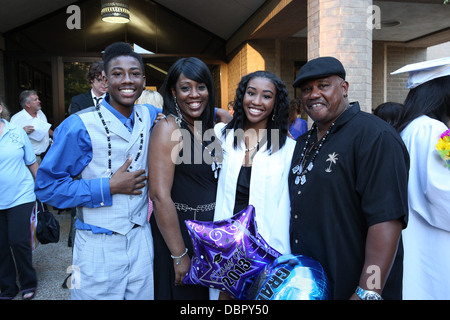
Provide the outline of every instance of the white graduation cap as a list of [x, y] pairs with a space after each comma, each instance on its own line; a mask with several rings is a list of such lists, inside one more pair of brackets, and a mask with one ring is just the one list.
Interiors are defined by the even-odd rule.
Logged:
[[437, 78], [446, 76], [450, 75], [450, 57], [443, 58], [427, 61], [417, 63], [409, 64], [391, 73], [393, 75], [402, 73], [409, 72], [409, 78], [405, 88], [412, 89], [426, 82]]

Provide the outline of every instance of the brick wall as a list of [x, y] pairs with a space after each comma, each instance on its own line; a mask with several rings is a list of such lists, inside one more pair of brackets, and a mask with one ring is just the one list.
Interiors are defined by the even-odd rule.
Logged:
[[[406, 87], [406, 83], [408, 78], [408, 73], [392, 75], [390, 73], [408, 64], [419, 62], [427, 60], [427, 48], [396, 47], [383, 42], [374, 42], [373, 51], [373, 64], [372, 77], [373, 81], [372, 90], [372, 109], [374, 109], [380, 104], [388, 101], [403, 103], [409, 91]], [[384, 78], [386, 72], [386, 79]]]
[[385, 95], [385, 64], [385, 43], [381, 42], [373, 42], [373, 55], [372, 62], [373, 60], [372, 73], [372, 111], [381, 103], [386, 102], [384, 97]]
[[294, 97], [294, 88], [291, 86], [295, 78], [295, 61], [306, 61], [307, 57], [306, 44], [306, 39], [298, 38], [294, 39], [274, 40], [253, 40], [244, 45], [239, 51], [231, 60], [228, 65], [228, 94], [229, 101], [233, 100], [235, 96], [236, 87], [243, 76], [254, 71], [261, 70], [265, 70], [276, 74], [281, 80], [285, 82], [291, 99]]
[[343, 0], [308, 0], [308, 60], [322, 56], [334, 56], [342, 62], [347, 72], [346, 80], [350, 83], [349, 92], [349, 97], [350, 101], [359, 101], [362, 109], [370, 112], [372, 103], [372, 30], [367, 27], [367, 8], [372, 4], [372, 0], [361, 0], [357, 1]]
[[[403, 102], [408, 92], [405, 87], [408, 75], [406, 74], [392, 76], [390, 73], [407, 64], [427, 60], [427, 48], [396, 47], [384, 42], [372, 42], [371, 35], [366, 26], [366, 8], [373, 1], [321, 0], [308, 0], [308, 38], [296, 38], [272, 40], [252, 40], [245, 44], [231, 60], [228, 65], [228, 87], [229, 101], [234, 99], [236, 87], [242, 76], [256, 70], [267, 70], [276, 74], [285, 82], [291, 98], [295, 96], [292, 84], [295, 77], [295, 62], [306, 61], [317, 56], [331, 55], [336, 57], [342, 61], [347, 71], [350, 88], [349, 95], [350, 101], [358, 100], [363, 110], [370, 112], [380, 104], [387, 101]], [[450, 55], [450, 42], [441, 47], [433, 48], [432, 54]], [[356, 16], [364, 17], [356, 20]]]
[[388, 46], [387, 53], [387, 69], [388, 75], [386, 85], [387, 83], [387, 101], [393, 101], [403, 103], [409, 90], [406, 87], [406, 83], [409, 75], [407, 73], [396, 75], [390, 75], [390, 73], [408, 64], [424, 61], [427, 59], [426, 54], [426, 48], [415, 48], [393, 47]]

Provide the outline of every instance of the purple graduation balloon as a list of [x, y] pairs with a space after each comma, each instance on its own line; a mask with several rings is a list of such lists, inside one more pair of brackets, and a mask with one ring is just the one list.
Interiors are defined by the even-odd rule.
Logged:
[[218, 289], [229, 294], [238, 299], [245, 299], [247, 292], [256, 276], [270, 263], [280, 256], [279, 252], [270, 247], [257, 231], [254, 207], [250, 205], [244, 210], [225, 220], [209, 222], [189, 220], [185, 221], [193, 243], [194, 254], [192, 258], [190, 270], [182, 281], [187, 284], [201, 285]]

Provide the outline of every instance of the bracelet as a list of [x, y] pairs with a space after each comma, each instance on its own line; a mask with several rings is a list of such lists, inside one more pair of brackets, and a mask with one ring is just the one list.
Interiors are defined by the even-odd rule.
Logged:
[[381, 295], [374, 291], [365, 290], [358, 286], [355, 292], [358, 297], [362, 300], [383, 300], [383, 298], [381, 296]]
[[187, 254], [188, 250], [187, 247], [185, 251], [182, 255], [181, 255], [177, 257], [172, 255], [171, 254], [171, 258], [175, 260], [175, 264], [177, 265], [181, 264], [181, 258], [182, 258]]

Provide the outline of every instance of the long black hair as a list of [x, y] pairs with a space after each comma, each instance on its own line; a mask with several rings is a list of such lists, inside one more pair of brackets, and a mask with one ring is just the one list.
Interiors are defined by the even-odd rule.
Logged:
[[384, 120], [391, 125], [391, 126], [396, 127], [397, 124], [402, 116], [404, 108], [404, 105], [400, 103], [394, 102], [387, 102], [380, 104], [373, 112], [373, 114]]
[[429, 117], [442, 122], [448, 127], [448, 121], [450, 117], [450, 76], [446, 76], [431, 80], [422, 84], [417, 87], [410, 90], [404, 103], [404, 111], [400, 120], [396, 127], [397, 131], [400, 132], [413, 120], [423, 115], [429, 116]]
[[[249, 81], [255, 78], [265, 78], [271, 81], [274, 85], [276, 89], [275, 102], [273, 112], [267, 122], [267, 150], [276, 152], [276, 149], [271, 150], [274, 143], [272, 140], [272, 129], [278, 130], [278, 149], [281, 149], [284, 145], [288, 136], [289, 116], [289, 98], [287, 89], [285, 83], [278, 78], [275, 74], [267, 71], [257, 71], [244, 76], [241, 80], [236, 90], [236, 94], [234, 102], [234, 110], [233, 119], [224, 127], [223, 131], [224, 135], [228, 130], [226, 129], [234, 129], [235, 132], [238, 129], [244, 129], [245, 122], [247, 119], [243, 107], [243, 103], [244, 97]], [[236, 148], [241, 141], [234, 140], [234, 147]]]
[[203, 112], [201, 116], [202, 128], [204, 133], [207, 129], [211, 129], [214, 125], [214, 109], [215, 105], [214, 82], [210, 71], [206, 64], [198, 58], [192, 57], [182, 58], [176, 61], [170, 68], [162, 86], [159, 91], [163, 97], [164, 101], [163, 113], [166, 115], [172, 114], [173, 115], [178, 116], [176, 109], [172, 89], [176, 89], [176, 83], [180, 75], [182, 74], [186, 77], [199, 83], [204, 83], [208, 90], [208, 104]]

